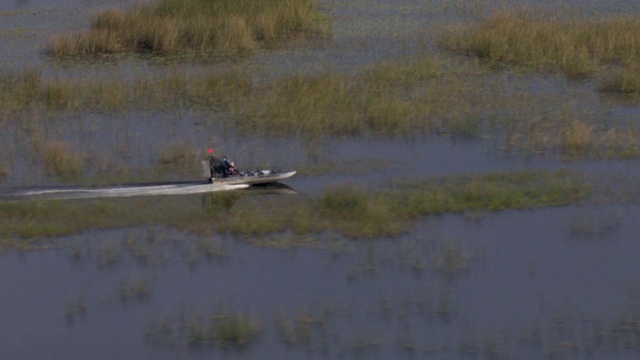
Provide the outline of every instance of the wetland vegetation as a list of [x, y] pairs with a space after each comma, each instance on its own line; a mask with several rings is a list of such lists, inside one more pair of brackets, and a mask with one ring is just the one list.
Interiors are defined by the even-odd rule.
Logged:
[[311, 234], [325, 232], [335, 232], [354, 238], [372, 238], [405, 234], [411, 229], [410, 223], [419, 217], [469, 211], [494, 211], [508, 209], [527, 209], [580, 203], [587, 200], [592, 186], [577, 173], [558, 171], [554, 172], [526, 172], [483, 174], [454, 177], [438, 177], [397, 184], [389, 189], [365, 189], [347, 185], [327, 189], [320, 197], [274, 198], [243, 196], [236, 194], [212, 194], [207, 206], [192, 199], [176, 200], [140, 199], [134, 200], [42, 201], [7, 203], [0, 204], [0, 233], [4, 246], [12, 248], [27, 248], [38, 245], [38, 240], [99, 229], [130, 227], [161, 223], [197, 233], [229, 232], [237, 236], [265, 236], [291, 231], [297, 234]]
[[640, 41], [640, 21], [637, 16], [625, 15], [592, 18], [572, 17], [564, 13], [556, 14], [537, 8], [524, 10], [506, 10], [494, 12], [485, 22], [443, 32], [438, 39], [439, 45], [446, 49], [463, 53], [495, 65], [513, 65], [533, 69], [560, 71], [571, 77], [592, 75], [604, 66], [619, 64], [629, 67], [635, 66], [640, 58], [640, 49], [637, 45]]
[[129, 9], [114, 8], [102, 11], [93, 18], [90, 30], [84, 32], [59, 35], [50, 40], [47, 46], [47, 52], [53, 57], [68, 57], [82, 55], [95, 55], [125, 52], [140, 52], [149, 51], [161, 53], [184, 51], [202, 55], [213, 52], [228, 53], [240, 53], [252, 51], [261, 43], [269, 43], [289, 37], [298, 36], [304, 33], [320, 35], [327, 34], [329, 29], [329, 17], [318, 12], [316, 0], [265, 1], [239, 0], [207, 1], [203, 0], [163, 0], [135, 6]]
[[[0, 42], [13, 49], [37, 37], [43, 62], [13, 68], [0, 56], [0, 182], [11, 201], [0, 200], [0, 269], [11, 275], [1, 306], [16, 309], [19, 319], [8, 318], [5, 327], [19, 328], [0, 342], [12, 357], [37, 358], [56, 350], [68, 358], [87, 358], [85, 333], [93, 337], [96, 352], [116, 356], [114, 342], [132, 351], [120, 357], [209, 358], [218, 354], [268, 358], [339, 357], [395, 358], [399, 356], [498, 358], [637, 357], [639, 349], [636, 225], [640, 187], [635, 169], [640, 153], [640, 129], [637, 125], [640, 8], [624, 14], [617, 7], [604, 16], [586, 8], [566, 16], [552, 4], [523, 9], [500, 2], [436, 1], [194, 0], [161, 0], [96, 10], [74, 10], [78, 20], [70, 27], [68, 12], [35, 11], [33, 17], [62, 16], [65, 25], [7, 27], [29, 12], [1, 13]], [[170, 196], [13, 201], [12, 188], [155, 181], [194, 180], [203, 151], [211, 145], [261, 162], [277, 153], [300, 172], [291, 182], [298, 195], [246, 191]], [[52, 314], [60, 314], [70, 327], [61, 330]]]
[[[178, 70], [170, 75], [157, 78], [140, 77], [132, 81], [114, 80], [44, 79], [38, 72], [30, 71], [20, 74], [5, 74], [0, 81], [3, 91], [0, 96], [5, 121], [16, 121], [31, 114], [50, 116], [61, 112], [98, 111], [110, 113], [189, 107], [219, 111], [230, 115], [223, 124], [246, 134], [261, 134], [265, 136], [301, 136], [309, 139], [329, 136], [361, 135], [414, 137], [431, 134], [456, 137], [492, 139], [502, 148], [521, 153], [557, 153], [567, 158], [637, 158], [640, 154], [640, 132], [633, 124], [605, 121], [588, 109], [567, 109], [562, 97], [555, 99], [533, 97], [496, 84], [483, 69], [472, 66], [445, 66], [441, 61], [428, 57], [423, 59], [375, 64], [355, 75], [334, 74], [294, 75], [253, 84], [249, 75], [236, 70], [194, 76]], [[47, 169], [47, 174], [60, 175], [66, 179], [84, 175], [85, 162], [80, 161], [70, 145], [59, 142], [51, 142], [59, 166]], [[34, 131], [32, 143], [37, 143], [38, 131]], [[166, 159], [166, 153], [157, 155]]]

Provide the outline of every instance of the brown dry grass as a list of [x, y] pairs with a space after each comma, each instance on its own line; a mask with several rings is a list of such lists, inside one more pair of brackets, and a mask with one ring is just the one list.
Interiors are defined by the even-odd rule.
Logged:
[[447, 29], [440, 34], [438, 42], [442, 48], [466, 54], [472, 57], [479, 58], [493, 64], [506, 64], [529, 68], [560, 71], [571, 77], [594, 74], [603, 64], [620, 63], [627, 65], [637, 64], [640, 59], [640, 18], [632, 16], [620, 16], [597, 20], [591, 19], [569, 18], [554, 16], [547, 13], [539, 13], [533, 10], [507, 10], [494, 13], [483, 23]]
[[64, 180], [74, 178], [83, 173], [85, 162], [85, 156], [68, 143], [63, 141], [55, 140], [50, 141], [45, 141], [43, 145], [42, 156], [46, 173], [50, 175], [54, 175], [59, 177]]

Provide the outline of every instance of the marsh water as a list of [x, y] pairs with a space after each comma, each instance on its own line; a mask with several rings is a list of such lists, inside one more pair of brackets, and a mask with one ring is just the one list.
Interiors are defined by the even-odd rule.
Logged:
[[[41, 358], [90, 359], [319, 358], [637, 358], [640, 354], [640, 279], [637, 265], [640, 254], [640, 208], [635, 205], [589, 205], [534, 210], [444, 215], [425, 218], [412, 225], [411, 231], [402, 237], [356, 240], [327, 233], [291, 241], [302, 245], [287, 247], [268, 245], [302, 235], [278, 234], [266, 240], [220, 234], [205, 238], [156, 225], [140, 228], [94, 231], [42, 241], [40, 250], [7, 250], [0, 255], [0, 359], [36, 359]], [[511, 153], [499, 143], [477, 139], [430, 135], [407, 137], [349, 136], [311, 140], [294, 137], [251, 136], [229, 129], [204, 110], [180, 109], [173, 111], [75, 114], [0, 123], [1, 157], [12, 158], [10, 171], [0, 184], [0, 194], [81, 187], [49, 178], [36, 160], [40, 153], [29, 143], [35, 128], [46, 138], [64, 139], [95, 157], [103, 156], [135, 168], [153, 167], [159, 152], [169, 144], [189, 144], [206, 149], [211, 143], [231, 154], [242, 167], [280, 167], [308, 170], [285, 182], [296, 194], [241, 192], [242, 196], [301, 196], [317, 194], [332, 185], [381, 186], [396, 179], [528, 169], [579, 169], [590, 175], [615, 174], [634, 180], [640, 169], [638, 160], [565, 160], [551, 154]], [[332, 18], [332, 40], [319, 46], [265, 50], [239, 60], [222, 59], [181, 64], [132, 56], [111, 62], [89, 61], [77, 65], [49, 60], [41, 51], [49, 33], [88, 28], [91, 14], [105, 6], [129, 6], [125, 1], [18, 0], [0, 4], [0, 72], [37, 68], [46, 76], [106, 77], [164, 73], [182, 65], [192, 71], [236, 61], [258, 78], [282, 76], [294, 72], [350, 72], [372, 63], [438, 51], [427, 35], [434, 26], [473, 17], [514, 2], [418, 1], [322, 1]], [[507, 69], [494, 71], [495, 83], [522, 91], [545, 93], [572, 107], [586, 107], [610, 121], [634, 121], [640, 114], [637, 106], [611, 104], [594, 93], [595, 84], [547, 74], [514, 75]], [[206, 327], [211, 318], [223, 313], [246, 313], [258, 330], [250, 342], [240, 348], [211, 343], [194, 344], [192, 328]], [[639, 12], [634, 2], [592, 1], [547, 3], [586, 13]], [[197, 157], [195, 171], [189, 166], [159, 179], [173, 185], [198, 180]], [[206, 206], [208, 194], [194, 194], [193, 188], [170, 196]], [[324, 162], [334, 165], [335, 171], [314, 172]]]

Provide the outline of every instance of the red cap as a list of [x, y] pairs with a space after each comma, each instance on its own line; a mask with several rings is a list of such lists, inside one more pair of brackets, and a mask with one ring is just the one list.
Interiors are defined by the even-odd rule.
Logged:
[[208, 153], [214, 153], [214, 152], [213, 148], [209, 148], [208, 151]]

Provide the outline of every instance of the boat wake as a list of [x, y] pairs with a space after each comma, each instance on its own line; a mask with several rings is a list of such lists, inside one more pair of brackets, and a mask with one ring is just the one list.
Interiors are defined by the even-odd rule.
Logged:
[[0, 200], [14, 201], [29, 200], [47, 200], [70, 199], [102, 198], [149, 196], [176, 195], [201, 194], [215, 192], [242, 189], [250, 186], [246, 184], [231, 185], [229, 184], [211, 184], [199, 182], [195, 183], [190, 183], [181, 183], [125, 186], [102, 188], [56, 188], [19, 190], [6, 194], [0, 195]]

